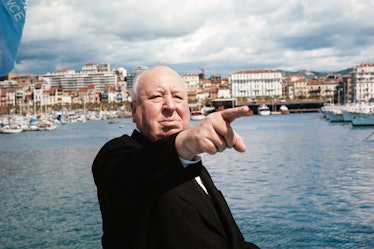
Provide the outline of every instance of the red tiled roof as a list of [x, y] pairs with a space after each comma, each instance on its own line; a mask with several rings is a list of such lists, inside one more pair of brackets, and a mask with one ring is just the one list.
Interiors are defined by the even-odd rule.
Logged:
[[362, 63], [364, 64], [359, 65], [359, 67], [374, 67], [374, 63]]
[[41, 88], [43, 84], [41, 83], [36, 83], [35, 86], [36, 89], [40, 89]]
[[83, 93], [88, 92], [88, 89], [86, 88], [80, 88], [79, 87], [78, 92]]

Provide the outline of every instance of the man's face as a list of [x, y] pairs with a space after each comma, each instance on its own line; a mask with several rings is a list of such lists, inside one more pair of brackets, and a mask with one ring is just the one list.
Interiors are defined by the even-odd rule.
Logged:
[[152, 141], [155, 141], [180, 131], [189, 127], [190, 121], [190, 114], [185, 86], [178, 74], [169, 68], [165, 67], [156, 67], [143, 74], [139, 80], [138, 87], [138, 94], [137, 99], [132, 102], [133, 122], [135, 122], [138, 128], [143, 135]]

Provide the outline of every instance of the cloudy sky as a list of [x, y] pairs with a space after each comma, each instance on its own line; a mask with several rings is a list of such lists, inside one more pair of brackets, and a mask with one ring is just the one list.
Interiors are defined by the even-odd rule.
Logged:
[[268, 69], [330, 71], [342, 70], [361, 63], [374, 62], [374, 0], [273, 0], [269, 1], [249, 0], [149, 0], [145, 1], [125, 0], [106, 1], [92, 0], [28, 0], [26, 22], [15, 69], [19, 74], [38, 74], [56, 71], [63, 68], [81, 70], [82, 66], [88, 62], [99, 63], [109, 62], [113, 68], [122, 66], [130, 72], [134, 67], [144, 65], [150, 67], [161, 64], [171, 66], [180, 73], [200, 73], [199, 68], [204, 68], [206, 75], [218, 74], [226, 76], [235, 71], [249, 69]]

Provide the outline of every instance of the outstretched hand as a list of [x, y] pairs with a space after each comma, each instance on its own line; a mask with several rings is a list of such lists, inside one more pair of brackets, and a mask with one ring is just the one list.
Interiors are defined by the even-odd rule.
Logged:
[[235, 119], [248, 115], [249, 108], [246, 106], [241, 106], [243, 107], [232, 108], [210, 114], [205, 119], [195, 126], [182, 131], [177, 135], [175, 143], [178, 154], [183, 158], [189, 160], [194, 159], [196, 155], [205, 152], [209, 154], [214, 154], [218, 152], [221, 152], [228, 148], [233, 148], [240, 152], [245, 152], [246, 147], [241, 137], [232, 129], [231, 124]]

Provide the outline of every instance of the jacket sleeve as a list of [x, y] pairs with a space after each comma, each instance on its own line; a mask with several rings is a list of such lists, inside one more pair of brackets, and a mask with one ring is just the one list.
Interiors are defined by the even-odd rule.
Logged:
[[176, 134], [170, 136], [153, 143], [142, 145], [137, 141], [126, 135], [119, 138], [115, 138], [104, 145], [95, 158], [92, 168], [95, 183], [99, 190], [109, 191], [124, 195], [128, 198], [148, 198], [160, 195], [177, 186], [199, 175], [202, 168], [201, 162], [191, 165], [185, 168], [182, 164], [177, 153], [175, 146]]

